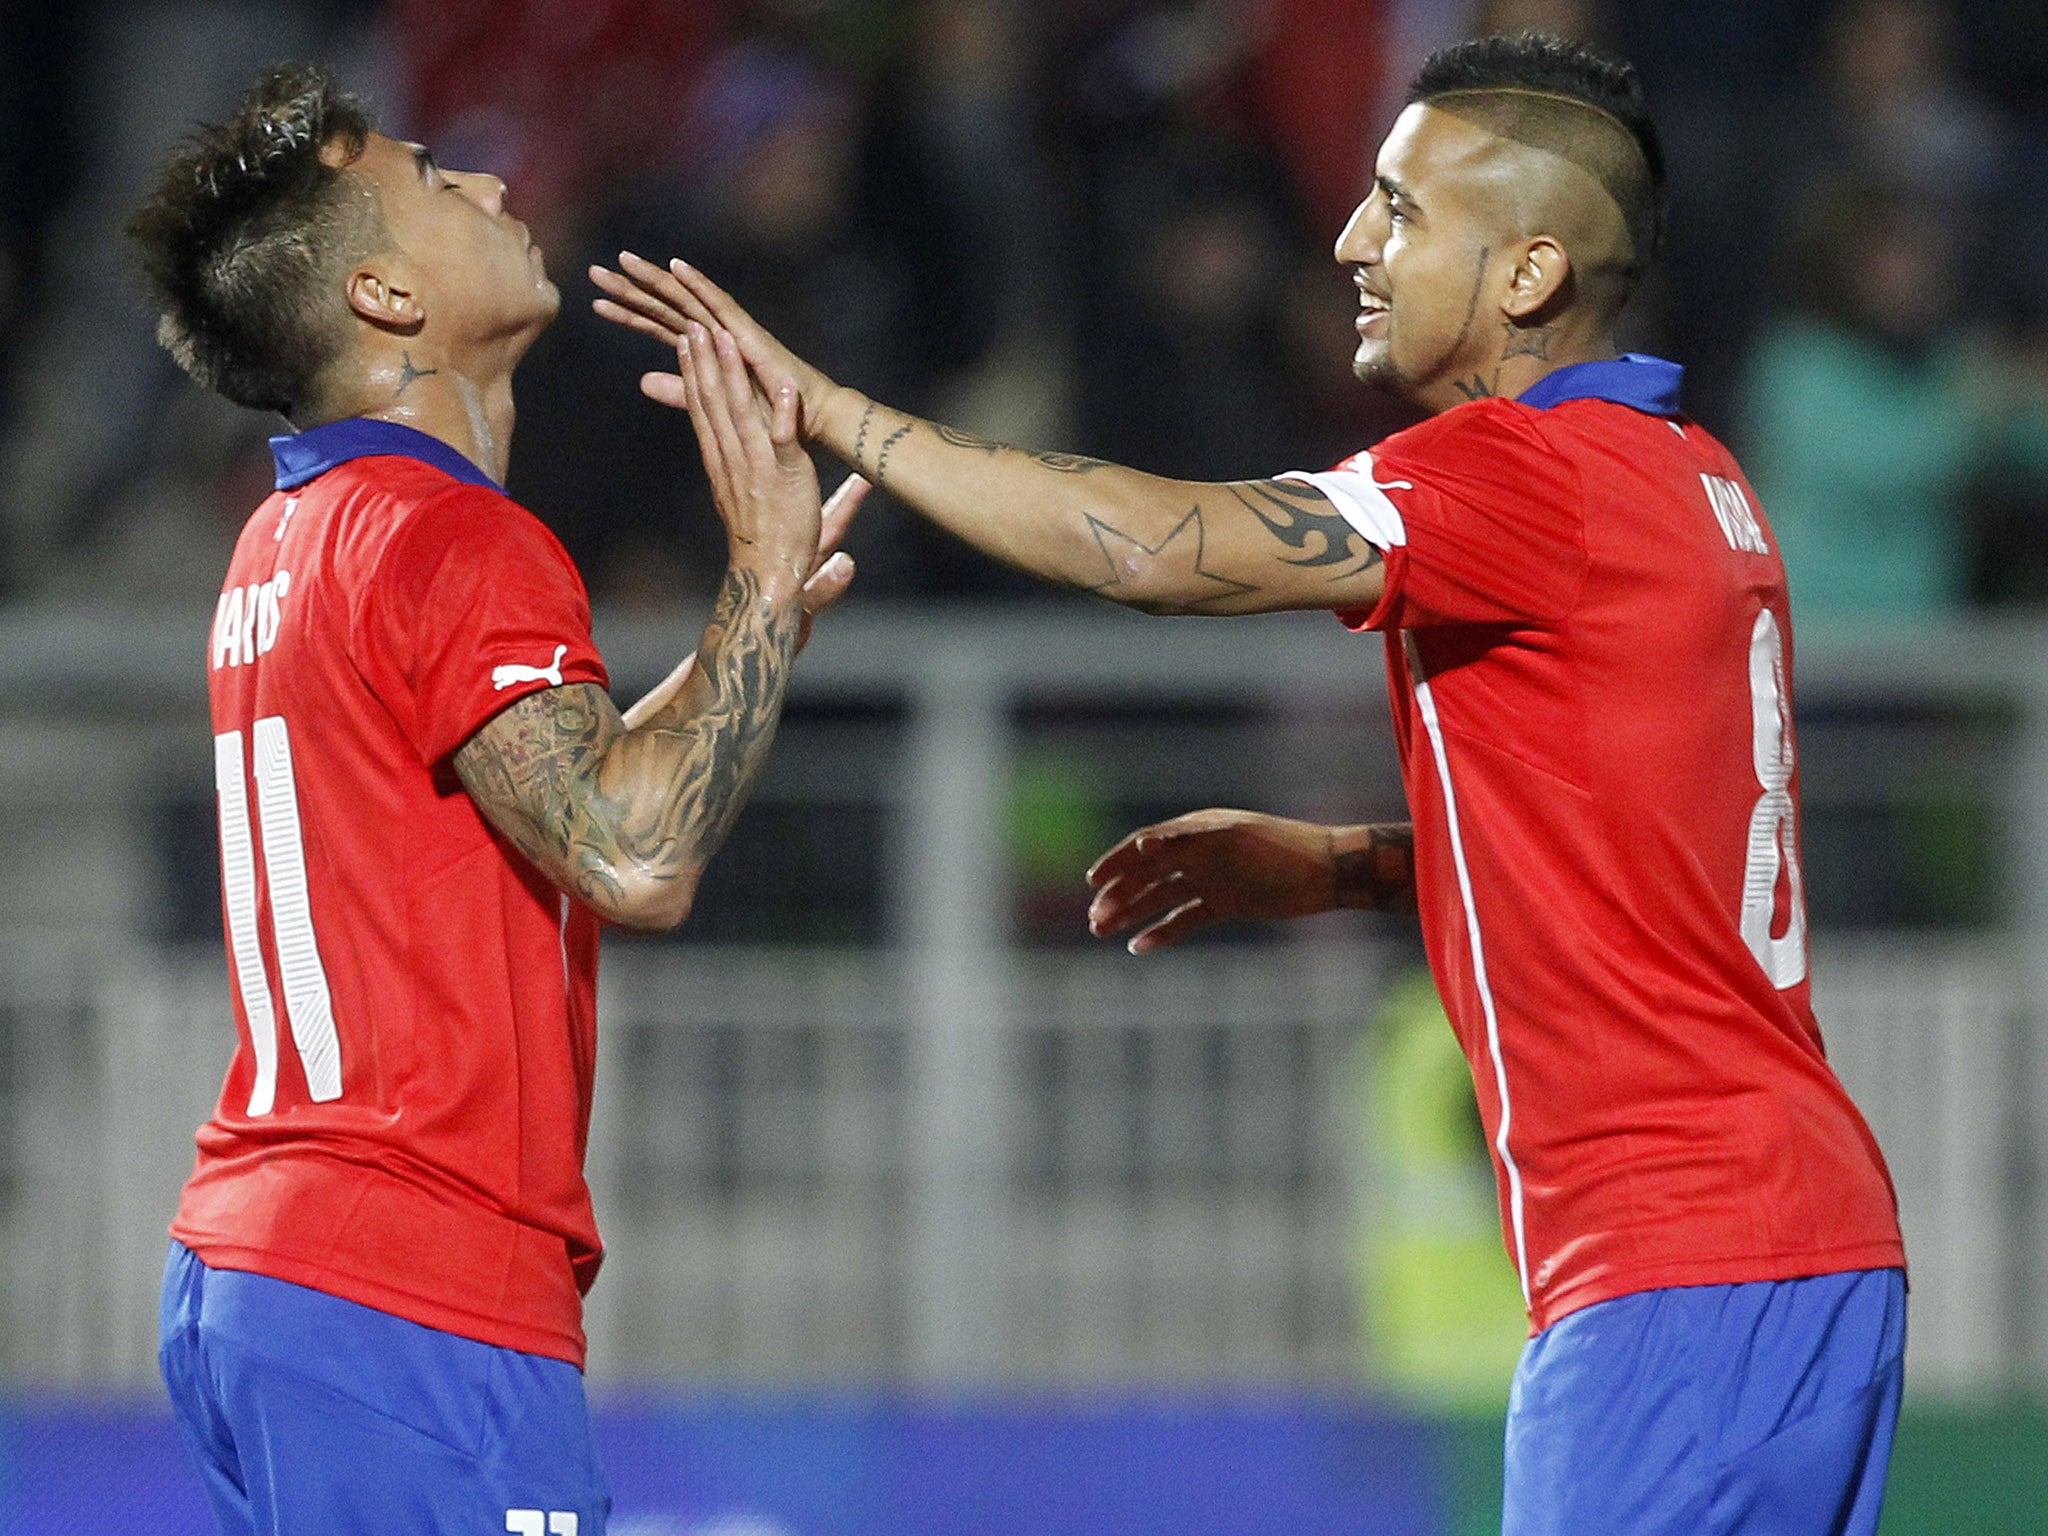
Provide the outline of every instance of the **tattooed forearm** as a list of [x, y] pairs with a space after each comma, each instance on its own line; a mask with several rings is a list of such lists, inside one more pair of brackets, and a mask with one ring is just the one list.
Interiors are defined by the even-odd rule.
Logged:
[[677, 807], [665, 820], [675, 823], [692, 863], [700, 869], [724, 841], [759, 776], [779, 722], [791, 668], [801, 638], [802, 614], [797, 606], [766, 601], [759, 576], [738, 570], [728, 573], [713, 623], [720, 632], [698, 663], [710, 687], [705, 707], [690, 713], [681, 700], [649, 724], [652, 731], [671, 731], [689, 750], [675, 777]]
[[1332, 834], [1333, 892], [1337, 906], [1355, 909], [1413, 913], [1417, 908], [1413, 857], [1414, 837], [1412, 824], [1392, 824], [1355, 829], [1350, 835]]
[[1108, 466], [1108, 461], [1081, 455], [1043, 450], [1019, 450], [1041, 466], [1059, 473], [1076, 474], [1085, 474]]
[[[725, 838], [761, 771], [778, 723], [802, 618], [797, 606], [764, 599], [760, 577], [738, 569], [729, 572], [690, 679], [662, 709], [629, 732], [608, 696], [594, 684], [572, 684], [527, 695], [485, 726], [456, 756], [457, 772], [487, 818], [551, 877], [612, 919], [635, 923], [651, 912], [679, 916], [699, 874]], [[663, 902], [662, 887], [680, 889], [680, 904]]]
[[1194, 482], [1153, 475], [1081, 455], [1021, 448], [951, 426], [910, 417], [844, 390], [821, 415], [823, 441], [915, 511], [992, 557], [1069, 588], [1096, 593], [1128, 607], [1161, 614], [1217, 614], [1318, 608], [1347, 610], [1374, 605], [1384, 590], [1383, 556], [1314, 485], [1293, 480]]
[[1071, 453], [1021, 448], [938, 423], [930, 423], [932, 431], [943, 441], [953, 446], [972, 449], [991, 455], [1006, 453], [1018, 454], [1046, 468], [1060, 473], [1083, 474], [1108, 466], [1108, 461]]
[[933, 431], [943, 441], [956, 447], [969, 448], [993, 455], [1010, 449], [1010, 445], [942, 424], [932, 423]]

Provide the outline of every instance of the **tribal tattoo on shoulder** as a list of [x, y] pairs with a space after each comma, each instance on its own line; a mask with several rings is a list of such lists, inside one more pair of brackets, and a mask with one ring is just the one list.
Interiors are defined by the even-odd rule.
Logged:
[[798, 610], [763, 603], [759, 577], [736, 569], [727, 573], [691, 684], [639, 729], [628, 733], [610, 697], [594, 683], [569, 684], [529, 694], [504, 711], [459, 750], [454, 766], [481, 810], [527, 856], [601, 910], [619, 901], [628, 872], [667, 881], [701, 870], [723, 842], [761, 771], [778, 724], [801, 622]]
[[1333, 891], [1338, 905], [1349, 908], [1413, 914], [1417, 908], [1414, 866], [1414, 831], [1411, 823], [1369, 826], [1366, 846], [1334, 854]]
[[1286, 564], [1311, 568], [1331, 567], [1333, 581], [1380, 564], [1382, 553], [1363, 538], [1319, 490], [1298, 480], [1271, 479], [1230, 484], [1228, 489], [1283, 545], [1300, 552], [1299, 558], [1285, 558]]

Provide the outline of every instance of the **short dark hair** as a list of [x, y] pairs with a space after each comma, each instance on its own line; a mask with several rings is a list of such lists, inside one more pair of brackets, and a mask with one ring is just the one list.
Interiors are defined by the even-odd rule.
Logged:
[[1428, 56], [1410, 88], [1407, 102], [1430, 104], [1446, 98], [1496, 99], [1481, 113], [1490, 129], [1569, 158], [1598, 178], [1622, 211], [1634, 248], [1638, 271], [1662, 253], [1666, 219], [1665, 166], [1661, 143], [1634, 68], [1626, 61], [1585, 44], [1555, 35], [1524, 32], [1482, 37], [1446, 47]]
[[371, 127], [364, 106], [318, 65], [275, 66], [256, 82], [229, 120], [201, 127], [168, 157], [151, 196], [126, 226], [159, 318], [157, 337], [191, 378], [240, 405], [289, 413], [310, 403], [322, 372], [347, 345], [347, 316], [338, 286], [341, 265], [374, 249], [382, 230], [374, 193], [349, 185], [354, 178], [321, 157], [330, 143], [339, 145], [343, 167], [362, 153]]

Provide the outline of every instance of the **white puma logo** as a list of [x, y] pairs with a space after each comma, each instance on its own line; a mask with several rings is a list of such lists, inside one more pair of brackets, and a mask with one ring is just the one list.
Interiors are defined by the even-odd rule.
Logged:
[[519, 683], [529, 681], [543, 681], [559, 687], [564, 681], [560, 668], [569, 646], [565, 644], [556, 646], [552, 662], [545, 668], [535, 668], [517, 664], [506, 664], [494, 668], [491, 675], [494, 691], [499, 691]]

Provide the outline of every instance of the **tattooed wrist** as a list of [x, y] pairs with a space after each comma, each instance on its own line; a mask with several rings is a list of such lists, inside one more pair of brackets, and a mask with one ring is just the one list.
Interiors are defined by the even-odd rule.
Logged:
[[673, 819], [676, 838], [687, 846], [690, 863], [700, 870], [722, 843], [762, 768], [777, 726], [801, 625], [800, 606], [771, 598], [756, 572], [736, 568], [729, 570], [711, 622], [721, 633], [700, 650], [699, 666], [709, 685], [709, 700], [671, 728], [691, 748], [673, 779]]
[[899, 443], [913, 431], [912, 422], [904, 422], [886, 437], [881, 446], [872, 478], [876, 485], [887, 485], [887, 469], [890, 456]]
[[872, 419], [878, 407], [875, 401], [868, 400], [861, 415], [852, 450], [854, 467], [864, 473], [868, 472], [866, 449]]
[[1332, 836], [1332, 896], [1336, 906], [1354, 909], [1413, 913], [1417, 908], [1413, 857], [1414, 837], [1412, 824], [1367, 826], [1362, 843], [1355, 840], [1348, 846], [1339, 848]]

